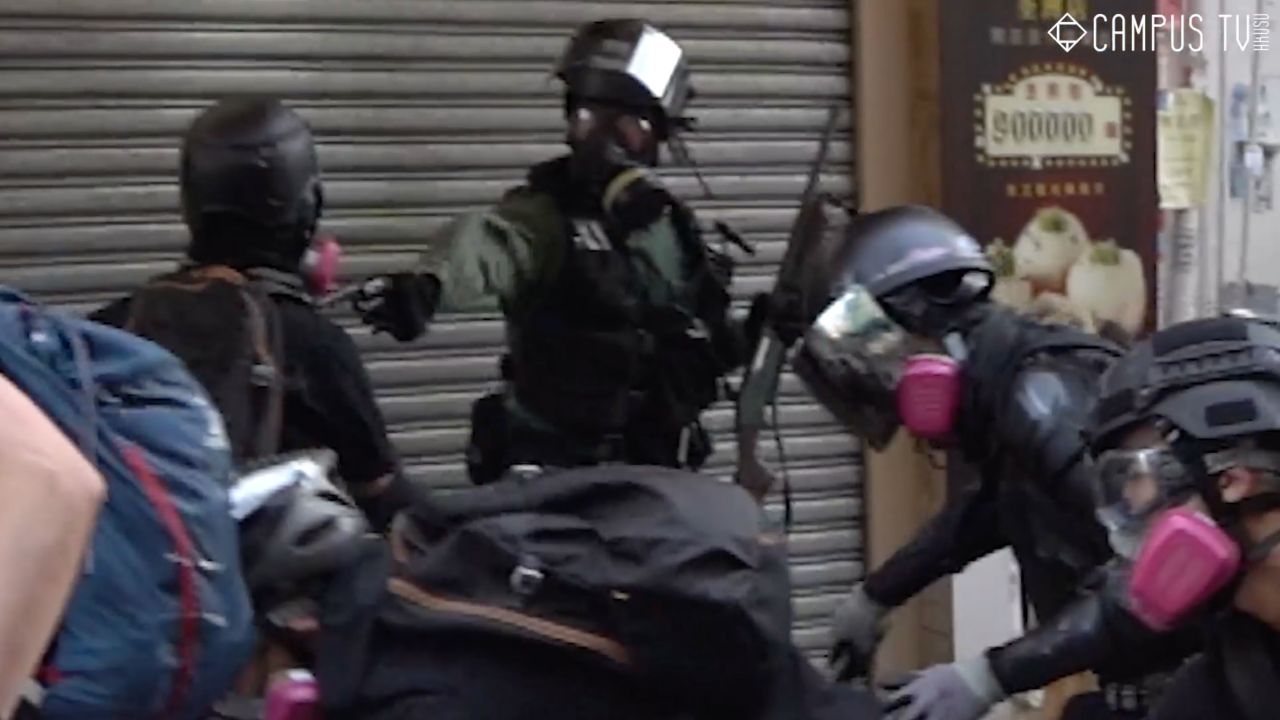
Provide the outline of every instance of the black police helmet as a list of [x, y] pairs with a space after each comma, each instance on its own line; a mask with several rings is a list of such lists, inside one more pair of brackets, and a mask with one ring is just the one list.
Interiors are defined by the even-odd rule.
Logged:
[[672, 131], [688, 126], [688, 120], [682, 114], [693, 94], [687, 60], [683, 49], [664, 32], [640, 19], [608, 19], [583, 24], [572, 36], [554, 72], [566, 85], [566, 112], [572, 111], [575, 102], [592, 101], [621, 107], [653, 121], [660, 140], [668, 139]]
[[317, 226], [323, 200], [318, 161], [311, 130], [302, 118], [277, 99], [241, 97], [222, 100], [199, 114], [184, 136], [181, 153], [180, 185], [183, 216], [193, 238], [188, 254], [197, 262], [222, 262], [237, 266], [266, 266], [295, 271]]

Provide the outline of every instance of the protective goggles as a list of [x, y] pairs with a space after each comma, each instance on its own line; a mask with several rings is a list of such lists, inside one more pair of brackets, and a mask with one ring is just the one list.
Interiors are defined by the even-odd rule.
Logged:
[[1176, 456], [1170, 448], [1119, 449], [1104, 452], [1095, 461], [1099, 514], [1108, 525], [1120, 525], [1144, 521], [1160, 510], [1187, 497], [1194, 488], [1192, 475]]

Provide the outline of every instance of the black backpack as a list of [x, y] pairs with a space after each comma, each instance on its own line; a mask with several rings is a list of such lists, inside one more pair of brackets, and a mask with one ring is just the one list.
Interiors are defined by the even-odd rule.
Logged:
[[225, 266], [192, 266], [152, 279], [131, 298], [130, 313], [125, 329], [158, 343], [180, 358], [208, 393], [223, 417], [234, 460], [238, 463], [274, 454], [279, 446], [283, 404], [283, 370], [282, 339], [276, 307], [267, 292], [236, 270]]
[[399, 519], [392, 534], [394, 568], [389, 584], [391, 609], [384, 615], [406, 632], [494, 634], [562, 648], [578, 660], [589, 657], [706, 713], [743, 716], [766, 701], [771, 683], [790, 659], [790, 586], [784, 537], [768, 528], [760, 508], [739, 487], [668, 467], [602, 466], [526, 476], [515, 473], [496, 483], [439, 498], [426, 498]]

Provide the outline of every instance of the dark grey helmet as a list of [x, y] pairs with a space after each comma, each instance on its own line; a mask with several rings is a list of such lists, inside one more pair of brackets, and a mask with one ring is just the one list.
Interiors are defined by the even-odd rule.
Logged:
[[304, 453], [267, 462], [263, 468], [245, 474], [231, 491], [233, 512], [241, 519], [241, 542], [242, 564], [248, 586], [255, 600], [271, 602], [287, 599], [290, 594], [316, 581], [320, 581], [347, 567], [361, 556], [370, 529], [367, 520], [351, 499], [327, 478], [334, 460], [331, 453]]
[[819, 312], [848, 288], [858, 284], [867, 290], [899, 324], [912, 333], [939, 337], [950, 328], [952, 317], [974, 302], [985, 300], [994, 284], [994, 271], [978, 243], [959, 225], [936, 210], [920, 206], [901, 206], [855, 216], [848, 226], [843, 242], [829, 252], [807, 278], [803, 306], [810, 312]]
[[1095, 409], [1089, 438], [1095, 454], [1114, 448], [1128, 429], [1153, 420], [1166, 422], [1184, 436], [1209, 448], [1251, 437], [1280, 433], [1280, 328], [1267, 321], [1244, 317], [1232, 316], [1190, 321], [1171, 326], [1142, 341], [1108, 370], [1101, 380], [1099, 400]]
[[688, 126], [688, 120], [682, 115], [693, 93], [686, 56], [682, 48], [666, 33], [640, 19], [608, 19], [587, 23], [577, 29], [556, 66], [555, 74], [566, 84], [566, 111], [575, 100], [590, 100], [622, 106], [653, 119], [660, 140], [666, 139], [672, 131]]
[[318, 160], [311, 130], [302, 118], [278, 100], [270, 98], [238, 97], [221, 100], [198, 115], [184, 136], [181, 149], [180, 188], [183, 217], [192, 234], [191, 256], [198, 262], [225, 262], [236, 265], [267, 265], [291, 272], [300, 260], [318, 223], [323, 201]]

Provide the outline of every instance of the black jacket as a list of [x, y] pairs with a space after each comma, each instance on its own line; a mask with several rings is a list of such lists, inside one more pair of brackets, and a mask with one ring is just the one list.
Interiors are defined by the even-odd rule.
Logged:
[[959, 490], [911, 542], [868, 576], [864, 589], [872, 599], [891, 607], [898, 606], [936, 580], [958, 572], [972, 562], [1002, 548], [1011, 547], [1022, 569], [1023, 583], [1038, 617], [1053, 617], [1074, 599], [1076, 588], [1111, 555], [1105, 532], [1094, 516], [1092, 473], [1083, 436], [1096, 395], [1096, 383], [1114, 352], [1107, 344], [1065, 328], [1049, 328], [993, 307], [967, 335], [970, 356], [965, 367], [966, 398], [961, 405], [956, 460], [975, 469], [979, 477]]
[[908, 544], [867, 577], [864, 589], [871, 598], [887, 606], [898, 606], [936, 580], [959, 571], [976, 559], [1010, 546], [1020, 564], [1025, 592], [1043, 626], [988, 655], [1001, 686], [1010, 693], [1033, 689], [1084, 669], [1097, 670], [1106, 682], [1129, 680], [1174, 666], [1199, 646], [1195, 629], [1163, 637], [1147, 631], [1123, 609], [1122, 572], [1118, 566], [1099, 571], [1112, 556], [1104, 531], [1095, 517], [1092, 468], [1083, 436], [1096, 395], [1096, 383], [1117, 350], [1066, 329], [1049, 331], [994, 308], [968, 334], [971, 356], [966, 367], [967, 388], [955, 461], [976, 469], [978, 477], [953, 494], [942, 511]]
[[1082, 587], [1079, 599], [1066, 610], [1045, 621], [1022, 637], [987, 652], [987, 657], [1003, 689], [1012, 694], [1043, 687], [1062, 677], [1089, 670], [1096, 672], [1104, 682], [1130, 682], [1147, 675], [1174, 671], [1187, 658], [1199, 651], [1203, 643], [1203, 626], [1197, 622], [1189, 622], [1184, 628], [1167, 633], [1150, 631], [1128, 611], [1124, 603], [1128, 573], [1121, 561], [1114, 561], [1101, 569]]
[[[339, 474], [359, 498], [361, 488], [390, 475], [395, 475], [393, 494], [401, 494], [404, 482], [397, 455], [388, 439], [384, 419], [376, 402], [371, 382], [358, 350], [351, 338], [344, 330], [318, 312], [301, 294], [299, 281], [298, 292], [270, 292], [277, 308], [284, 345], [285, 384], [280, 452], [327, 447], [337, 453]], [[130, 297], [112, 302], [90, 314], [90, 320], [122, 328], [129, 319]], [[373, 516], [387, 513], [366, 508], [377, 525], [385, 519]]]
[[1188, 663], [1178, 672], [1158, 708], [1149, 716], [1149, 720], [1267, 720], [1280, 717], [1280, 633], [1249, 615], [1234, 610], [1214, 623], [1207, 639], [1205, 653]]

